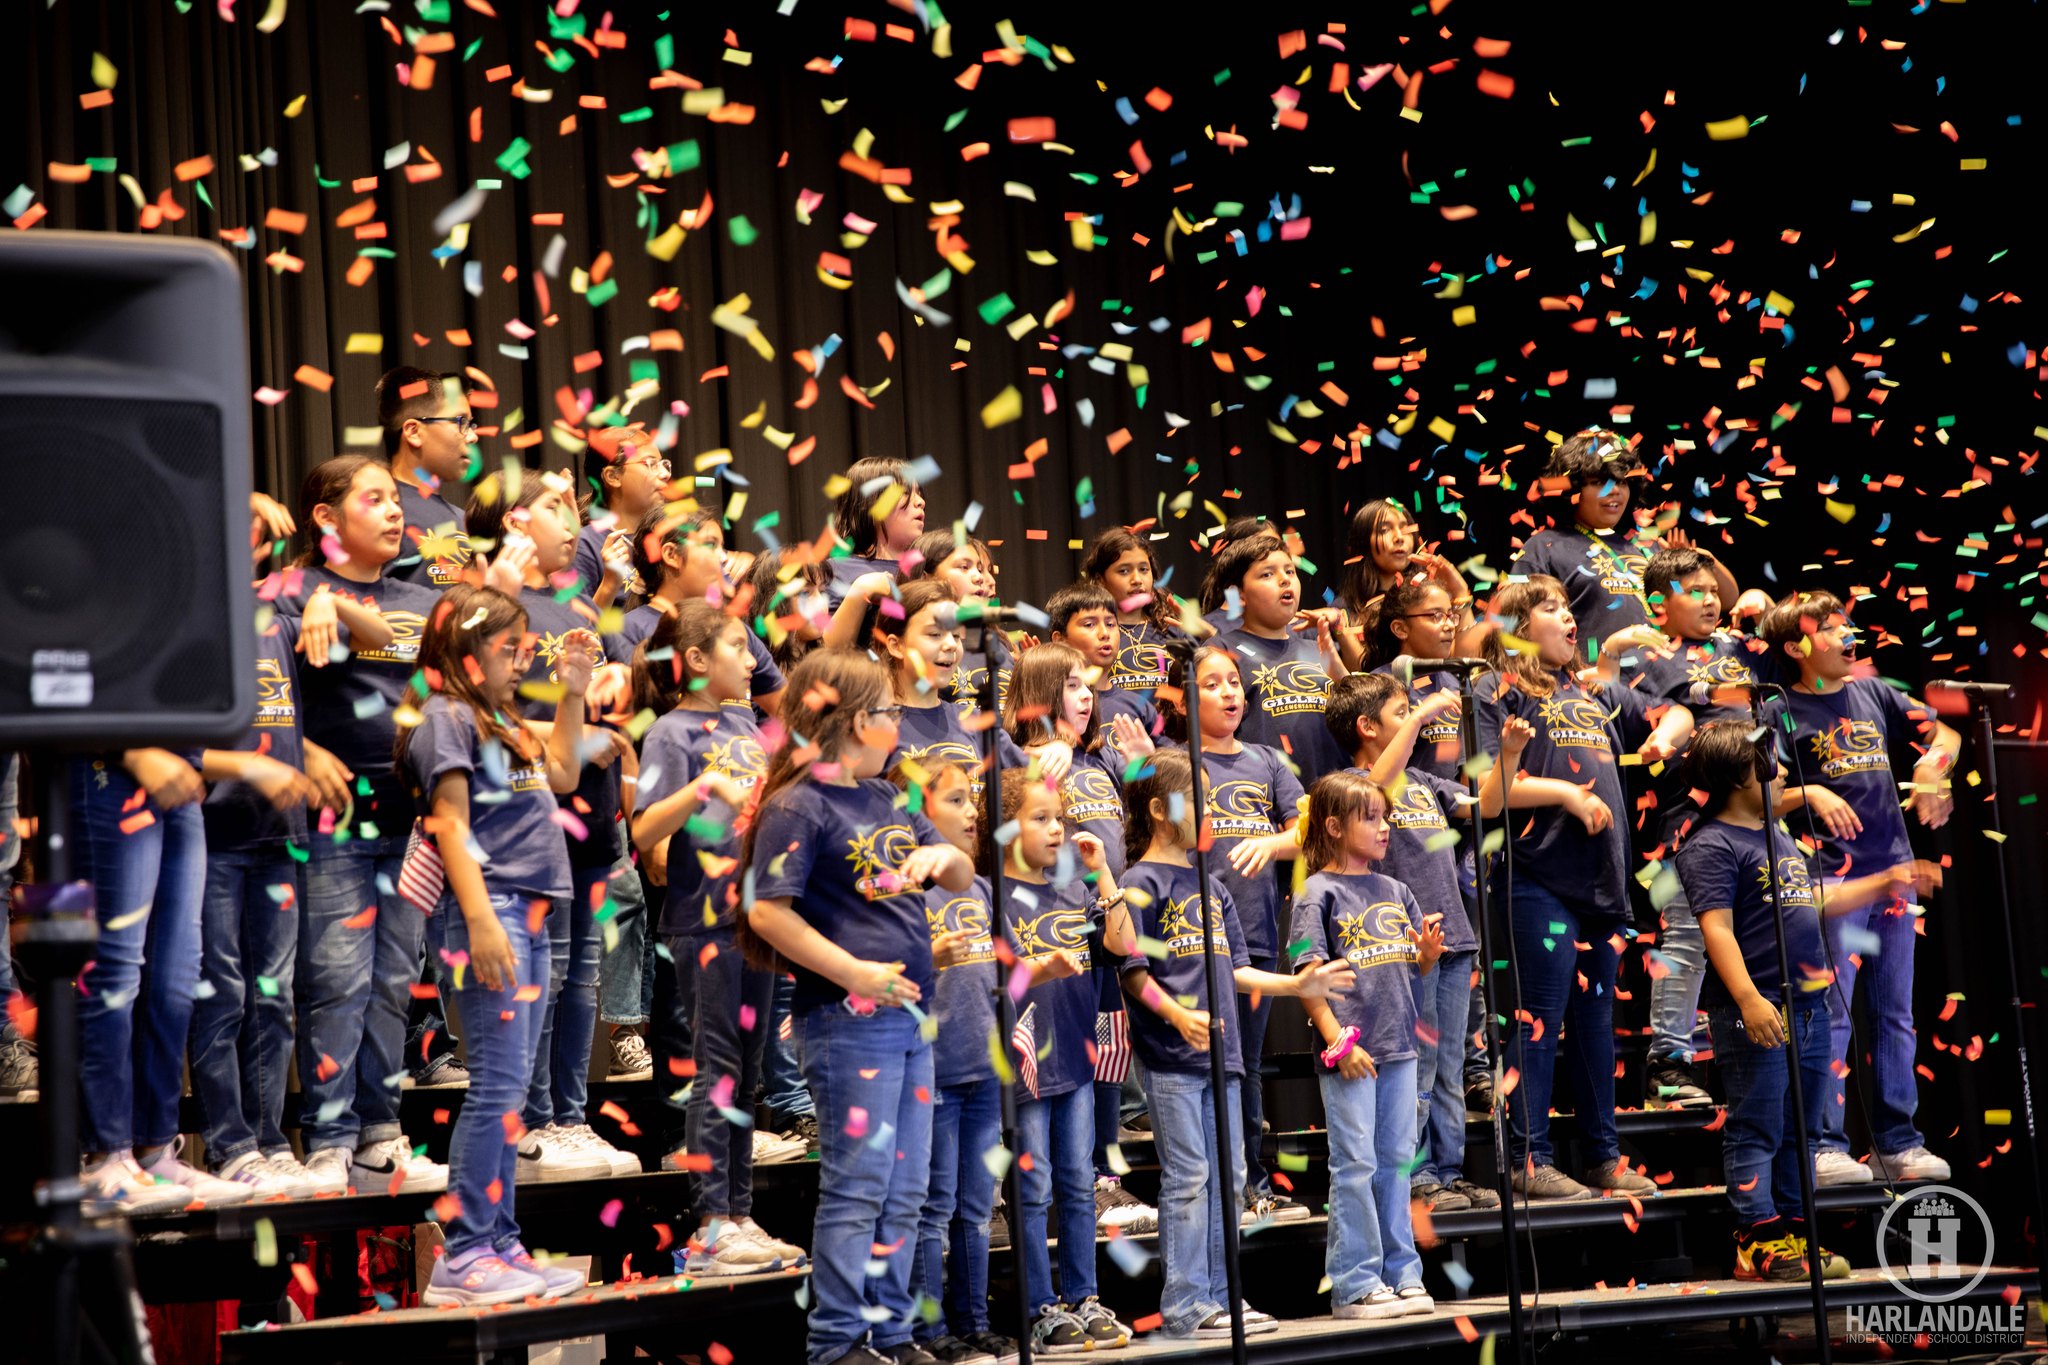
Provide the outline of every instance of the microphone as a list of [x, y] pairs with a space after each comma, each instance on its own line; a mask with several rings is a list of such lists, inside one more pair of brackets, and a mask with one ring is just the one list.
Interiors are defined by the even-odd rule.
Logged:
[[2012, 690], [2010, 684], [1948, 679], [1938, 679], [1929, 681], [1926, 688], [1964, 692], [1968, 694], [1991, 695], [2003, 694]]
[[1482, 658], [1454, 657], [1435, 659], [1420, 659], [1404, 654], [1397, 657], [1389, 666], [1390, 673], [1406, 685], [1412, 686], [1417, 672], [1426, 675], [1439, 671], [1473, 672], [1490, 670], [1494, 665]]
[[1049, 628], [1050, 620], [1040, 609], [1029, 604], [1018, 604], [1009, 606], [966, 603], [955, 607], [955, 621], [961, 626], [1015, 624], [1040, 630]]

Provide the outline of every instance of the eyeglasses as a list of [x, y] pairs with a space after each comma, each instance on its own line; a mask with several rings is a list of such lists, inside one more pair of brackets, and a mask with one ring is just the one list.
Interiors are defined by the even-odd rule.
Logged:
[[1459, 613], [1454, 607], [1429, 611], [1405, 614], [1398, 619], [1408, 620], [1425, 619], [1437, 624], [1455, 621]]
[[516, 666], [524, 666], [530, 664], [535, 654], [535, 643], [524, 640], [519, 641], [507, 640], [496, 646], [493, 652], [499, 657], [512, 660]]
[[433, 417], [412, 419], [424, 424], [446, 423], [456, 425], [462, 435], [466, 436], [478, 431], [478, 425], [472, 416], [468, 415], [447, 417]]
[[665, 477], [671, 474], [673, 468], [672, 463], [669, 459], [658, 457], [648, 457], [628, 461], [628, 465], [636, 465], [647, 469], [651, 472]]
[[862, 712], [863, 718], [879, 718], [892, 723], [900, 722], [906, 708], [899, 704], [888, 705], [869, 708]]

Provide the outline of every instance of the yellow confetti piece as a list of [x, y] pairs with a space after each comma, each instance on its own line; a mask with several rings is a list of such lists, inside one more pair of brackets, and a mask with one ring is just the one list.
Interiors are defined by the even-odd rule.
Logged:
[[278, 1262], [278, 1247], [274, 1225], [269, 1218], [258, 1219], [254, 1227], [253, 1257], [257, 1265], [264, 1267], [274, 1267]]
[[1707, 122], [1704, 129], [1712, 141], [1728, 141], [1746, 138], [1751, 125], [1746, 117], [1739, 115], [1729, 119]]
[[283, 112], [284, 118], [291, 119], [298, 117], [305, 107], [308, 98], [307, 94], [302, 94], [291, 100]]
[[1994, 842], [2002, 845], [2007, 839], [2007, 835], [2001, 831], [1987, 829], [1981, 832]]
[[1476, 307], [1472, 305], [1465, 305], [1453, 310], [1452, 317], [1453, 325], [1461, 327], [1472, 325], [1476, 320]]
[[2010, 1126], [2012, 1119], [2012, 1112], [2008, 1109], [1989, 1109], [1984, 1112], [1984, 1123], [1989, 1126]]
[[118, 76], [118, 71], [111, 61], [101, 53], [95, 52], [92, 59], [91, 70], [91, 80], [101, 90], [111, 89], [115, 86]]
[[[345, 352], [349, 354], [381, 354], [384, 347], [384, 339], [381, 334], [363, 333], [351, 333], [345, 345]], [[380, 431], [378, 439], [382, 440]]]
[[1845, 524], [1852, 520], [1856, 513], [1856, 509], [1854, 505], [1838, 501], [1831, 498], [1825, 500], [1825, 507], [1829, 515], [1839, 522]]
[[275, 32], [282, 24], [286, 16], [287, 0], [270, 0], [264, 15], [256, 25], [258, 31], [267, 35]]
[[1781, 294], [1774, 290], [1767, 293], [1765, 301], [1767, 306], [1782, 315], [1791, 316], [1795, 306], [1793, 302]]
[[1440, 440], [1449, 443], [1455, 437], [1455, 426], [1447, 420], [1441, 417], [1433, 417], [1428, 424], [1428, 430]]
[[992, 429], [1021, 419], [1023, 412], [1022, 394], [1016, 386], [1010, 385], [982, 408], [981, 417], [985, 429]]

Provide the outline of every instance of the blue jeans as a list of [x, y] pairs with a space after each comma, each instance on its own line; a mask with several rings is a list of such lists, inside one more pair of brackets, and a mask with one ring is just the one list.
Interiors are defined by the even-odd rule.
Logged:
[[[931, 1165], [931, 1106], [918, 1094], [933, 1085], [933, 1057], [915, 1019], [902, 1009], [880, 1008], [866, 1018], [835, 1004], [814, 1007], [794, 1018], [800, 1063], [820, 1114], [820, 1183], [812, 1242], [811, 1309], [807, 1350], [809, 1365], [828, 1365], [865, 1341], [883, 1353], [911, 1338], [910, 1278], [920, 1210], [926, 1198]], [[880, 1274], [868, 1274], [871, 1259], [880, 1263]], [[869, 1308], [878, 1310], [870, 1335]]]
[[[1235, 1131], [1218, 1136], [1210, 1075], [1146, 1072], [1145, 1086], [1161, 1168], [1159, 1218], [1163, 1282], [1161, 1304], [1164, 1331], [1171, 1336], [1188, 1336], [1203, 1319], [1227, 1309], [1229, 1302], [1222, 1219], [1240, 1217], [1244, 1188], [1243, 1141]], [[1233, 1124], [1241, 1120], [1240, 1079], [1229, 1078], [1225, 1109]]]
[[211, 993], [194, 1004], [190, 1039], [191, 1081], [203, 1118], [202, 1134], [207, 1159], [216, 1169], [251, 1151], [286, 1152], [290, 1146], [281, 1129], [294, 1036], [293, 995], [302, 880], [298, 865], [279, 843], [210, 851], [207, 861], [202, 912], [202, 978]]
[[[1250, 995], [1240, 993], [1236, 997], [1244, 1080], [1240, 1091], [1247, 1192], [1268, 1195], [1273, 1192], [1272, 1180], [1262, 1164], [1263, 1124], [1263, 1079], [1260, 1073], [1264, 1042], [1273, 1005], [1273, 997], [1261, 995], [1255, 1003]], [[1255, 961], [1251, 964], [1259, 970], [1278, 972], [1282, 970], [1276, 959]]]
[[[1416, 1075], [1418, 1103], [1415, 1132], [1421, 1139], [1420, 1161], [1411, 1175], [1412, 1186], [1447, 1185], [1463, 1176], [1465, 1126], [1462, 1075], [1463, 1040], [1453, 1032], [1468, 1018], [1473, 993], [1471, 976], [1477, 955], [1473, 950], [1444, 953], [1430, 974], [1416, 976], [1412, 981], [1418, 1020]], [[1437, 1035], [1432, 1043], [1426, 1034]]]
[[[1916, 1040], [1912, 1010], [1915, 938], [1913, 914], [1891, 913], [1878, 905], [1822, 921], [1836, 980], [1828, 992], [1833, 1061], [1850, 1064], [1851, 1005], [1859, 976], [1864, 982], [1867, 1015], [1875, 1036], [1860, 1050], [1871, 1056], [1871, 1082], [1860, 1087], [1870, 1107], [1870, 1136], [1875, 1151], [1892, 1155], [1922, 1144], [1923, 1138], [1915, 1123], [1917, 1083], [1914, 1067]], [[1819, 1140], [1821, 1149], [1847, 1151], [1844, 1082], [1830, 1075]], [[1875, 935], [1877, 946], [1847, 944], [1845, 934]], [[1850, 957], [1852, 946], [1862, 959], [1861, 967]]]
[[609, 867], [573, 868], [572, 893], [566, 905], [558, 903], [548, 918], [551, 961], [542, 1031], [523, 1117], [529, 1130], [552, 1124], [570, 1128], [584, 1124], [596, 1018], [601, 945], [592, 892], [606, 883]]
[[[1542, 1024], [1542, 1036], [1532, 1042], [1533, 1025], [1519, 1020], [1508, 1042], [1508, 1064], [1519, 1070], [1519, 1084], [1508, 1097], [1509, 1146], [1518, 1166], [1526, 1155], [1539, 1167], [1554, 1162], [1548, 1113], [1563, 1032], [1563, 1060], [1572, 1081], [1576, 1113], [1586, 1146], [1584, 1165], [1612, 1164], [1620, 1152], [1614, 1117], [1614, 1043], [1611, 1012], [1619, 958], [1610, 936], [1621, 929], [1620, 919], [1594, 913], [1593, 908], [1566, 904], [1534, 880], [1518, 876], [1513, 881], [1512, 922], [1523, 1009]], [[1587, 942], [1587, 951], [1577, 951], [1575, 942]], [[1576, 986], [1582, 973], [1587, 989]]]
[[1833, 1090], [1829, 1073], [1830, 1034], [1825, 1009], [1817, 1002], [1794, 1006], [1809, 1144], [1803, 1155], [1798, 1142], [1788, 1076], [1790, 1045], [1761, 1049], [1747, 1040], [1740, 1009], [1730, 1003], [1709, 1010], [1715, 1054], [1728, 1088], [1728, 1113], [1723, 1138], [1723, 1160], [1727, 1192], [1739, 1229], [1748, 1230], [1779, 1216], [1802, 1219], [1800, 1162], [1804, 1159], [1810, 1169], [1823, 1111]]
[[[939, 1322], [916, 1324], [915, 1337], [927, 1342], [947, 1333], [959, 1337], [989, 1330], [989, 1228], [997, 1182], [985, 1163], [985, 1154], [1000, 1142], [1001, 1084], [991, 1077], [936, 1089], [932, 1111], [932, 1167], [927, 1196], [920, 1215], [911, 1285], [917, 1294], [944, 1306]], [[1092, 1253], [1093, 1227], [1088, 1240]]]
[[[302, 1141], [307, 1155], [329, 1147], [355, 1147], [400, 1136], [400, 1086], [409, 1066], [404, 1047], [412, 984], [417, 978], [426, 917], [396, 892], [404, 848], [395, 840], [338, 844], [318, 834], [311, 839], [297, 961], [298, 1066], [302, 1096]], [[349, 926], [367, 911], [375, 911], [371, 924]]]
[[797, 1062], [793, 1037], [787, 1041], [780, 1035], [783, 1021], [790, 1018], [795, 980], [787, 975], [779, 975], [775, 984], [770, 1028], [766, 1040], [762, 1104], [773, 1129], [781, 1131], [797, 1118], [816, 1115], [814, 1099]]
[[[86, 1151], [96, 1154], [166, 1144], [178, 1135], [186, 1046], [200, 971], [200, 914], [205, 874], [204, 823], [198, 803], [164, 812], [146, 800], [134, 811], [123, 811], [139, 788], [112, 755], [103, 767], [76, 761], [70, 802], [77, 869], [94, 887], [99, 936], [94, 959], [81, 976], [79, 1010], [82, 1135]], [[146, 812], [153, 822], [124, 835], [120, 822]]]
[[1383, 1287], [1399, 1289], [1422, 1284], [1422, 1265], [1414, 1245], [1406, 1168], [1415, 1151], [1415, 1121], [1416, 1061], [1379, 1062], [1377, 1076], [1348, 1081], [1334, 1072], [1319, 1072], [1328, 1129], [1331, 1203], [1325, 1264], [1334, 1304], [1352, 1303]]
[[[755, 1096], [759, 1089], [773, 978], [767, 973], [745, 968], [731, 929], [718, 933], [678, 936], [670, 941], [678, 972], [679, 1004], [693, 1025], [694, 1078], [686, 1105], [685, 1143], [689, 1151], [709, 1156], [711, 1167], [693, 1180], [696, 1212], [737, 1219], [751, 1215], [753, 1182], [752, 1123]], [[732, 1123], [720, 1107], [746, 1116], [748, 1127]], [[705, 962], [706, 946], [715, 946], [718, 951]]]
[[608, 894], [615, 910], [602, 928], [604, 943], [600, 973], [599, 1018], [608, 1025], [629, 1026], [645, 1024], [650, 1017], [652, 981], [650, 975], [654, 937], [639, 872], [627, 855], [611, 868]]
[[[445, 1255], [453, 1257], [488, 1245], [502, 1252], [520, 1237], [515, 1211], [517, 1140], [507, 1134], [504, 1116], [516, 1110], [527, 1090], [542, 1027], [543, 1001], [517, 999], [518, 987], [546, 981], [550, 968], [550, 944], [545, 928], [537, 933], [529, 927], [528, 899], [523, 895], [493, 894], [491, 906], [510, 943], [517, 965], [516, 977], [494, 992], [483, 985], [472, 965], [461, 968], [461, 987], [450, 992], [467, 1054], [470, 1087], [449, 1139], [449, 1188], [459, 1202], [459, 1211], [447, 1222]], [[445, 898], [435, 918], [439, 945], [451, 953], [469, 952], [471, 931], [453, 897]]]
[[1650, 987], [1651, 1040], [1645, 1065], [1649, 1069], [1664, 1063], [1691, 1063], [1696, 1053], [1698, 1004], [1706, 967], [1704, 938], [1681, 884], [1661, 912], [1662, 924], [1655, 951], [1668, 971], [1652, 980]]
[[[1096, 1294], [1096, 1212], [1093, 1195], [1094, 1089], [1092, 1081], [1060, 1096], [1018, 1102], [1017, 1141], [1032, 1162], [1020, 1171], [1021, 1216], [1019, 1246], [1027, 1304], [1035, 1313], [1058, 1300], [1075, 1303]], [[1061, 1289], [1054, 1293], [1050, 1253], [1047, 1243], [1050, 1206], [1057, 1197]]]

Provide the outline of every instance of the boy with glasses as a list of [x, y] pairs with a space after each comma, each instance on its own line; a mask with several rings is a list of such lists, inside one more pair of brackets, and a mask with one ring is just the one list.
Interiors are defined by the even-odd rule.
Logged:
[[406, 525], [404, 552], [387, 567], [387, 575], [441, 590], [455, 584], [469, 557], [464, 510], [441, 495], [444, 489], [459, 489], [471, 475], [472, 448], [478, 440], [478, 429], [459, 375], [403, 366], [388, 371], [375, 386], [386, 459], [396, 482]]

